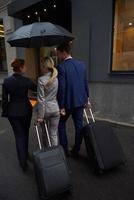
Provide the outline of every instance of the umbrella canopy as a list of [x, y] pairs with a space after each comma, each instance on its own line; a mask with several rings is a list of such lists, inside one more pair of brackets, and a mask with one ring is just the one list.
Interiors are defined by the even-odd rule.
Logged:
[[73, 35], [68, 31], [64, 28], [58, 25], [47, 22], [38, 22], [27, 25], [26, 25], [19, 28], [14, 32], [12, 34], [8, 39], [7, 42], [13, 47], [23, 47], [30, 48], [46, 46], [51, 46], [59, 44], [63, 42], [64, 41], [70, 41], [74, 39]]

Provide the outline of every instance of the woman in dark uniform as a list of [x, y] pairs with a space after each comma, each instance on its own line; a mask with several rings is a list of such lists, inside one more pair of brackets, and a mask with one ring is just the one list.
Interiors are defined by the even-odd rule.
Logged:
[[2, 90], [2, 115], [3, 117], [7, 117], [11, 125], [14, 132], [16, 144], [17, 153], [19, 162], [21, 167], [22, 167], [23, 171], [25, 171], [27, 167], [28, 150], [28, 146], [29, 130], [31, 121], [32, 113], [32, 107], [28, 97], [28, 90], [32, 90], [35, 91], [37, 90], [37, 86], [28, 78], [24, 76], [25, 70], [26, 70], [25, 65], [25, 61], [22, 59], [16, 59], [11, 63], [11, 67], [12, 67], [14, 72], [11, 76], [4, 79]]

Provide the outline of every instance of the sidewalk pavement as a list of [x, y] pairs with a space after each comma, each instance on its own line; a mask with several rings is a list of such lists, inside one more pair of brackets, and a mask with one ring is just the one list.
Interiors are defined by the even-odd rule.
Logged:
[[[127, 160], [126, 166], [122, 166], [115, 170], [110, 171], [105, 174], [100, 176], [96, 176], [93, 172], [89, 166], [89, 160], [87, 159], [86, 150], [83, 142], [82, 146], [79, 159], [68, 158], [69, 166], [72, 172], [71, 177], [73, 185], [73, 189], [71, 193], [67, 196], [62, 196], [57, 199], [55, 197], [54, 200], [118, 200], [134, 200], [134, 128], [132, 128], [114, 125], [112, 124], [113, 128], [123, 147]], [[33, 168], [32, 162], [29, 163], [30, 169], [24, 174], [18, 164], [16, 153], [15, 144], [13, 133], [11, 128], [7, 119], [3, 118], [0, 118], [0, 200], [39, 200]], [[36, 134], [33, 125], [34, 117], [33, 119], [30, 131], [30, 142], [29, 146], [31, 155], [38, 147], [38, 142], [37, 144]], [[70, 146], [73, 145], [74, 139], [74, 134], [73, 127], [71, 119], [68, 124], [68, 137]]]

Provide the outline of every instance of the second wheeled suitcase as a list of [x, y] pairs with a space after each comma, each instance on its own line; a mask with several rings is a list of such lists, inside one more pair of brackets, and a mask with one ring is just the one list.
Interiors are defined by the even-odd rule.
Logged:
[[88, 124], [82, 128], [82, 134], [84, 137], [86, 147], [89, 158], [94, 162], [95, 170], [96, 168], [97, 172], [101, 172], [101, 173], [105, 170], [107, 170], [118, 166], [125, 163], [126, 160], [125, 157], [123, 150], [117, 137], [113, 131], [112, 127], [106, 122], [95, 122], [91, 109], [90, 108], [90, 113], [94, 122], [89, 122], [86, 111], [84, 109], [84, 111]]
[[71, 183], [68, 168], [66, 159], [64, 153], [63, 148], [60, 146], [51, 147], [51, 143], [50, 140], [46, 123], [45, 122], [45, 126], [48, 140], [49, 146], [50, 147], [42, 149], [41, 142], [40, 138], [37, 123], [35, 126], [39, 144], [40, 148], [40, 149], [33, 153], [34, 166], [35, 174], [37, 182], [38, 189], [40, 198], [43, 199], [48, 199], [64, 192], [71, 189], [72, 186]]

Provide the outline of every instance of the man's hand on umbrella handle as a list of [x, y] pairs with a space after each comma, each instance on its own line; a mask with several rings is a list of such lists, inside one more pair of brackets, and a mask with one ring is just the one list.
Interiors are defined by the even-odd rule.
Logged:
[[63, 109], [60, 109], [60, 114], [63, 116], [67, 115], [66, 114], [64, 107]]

